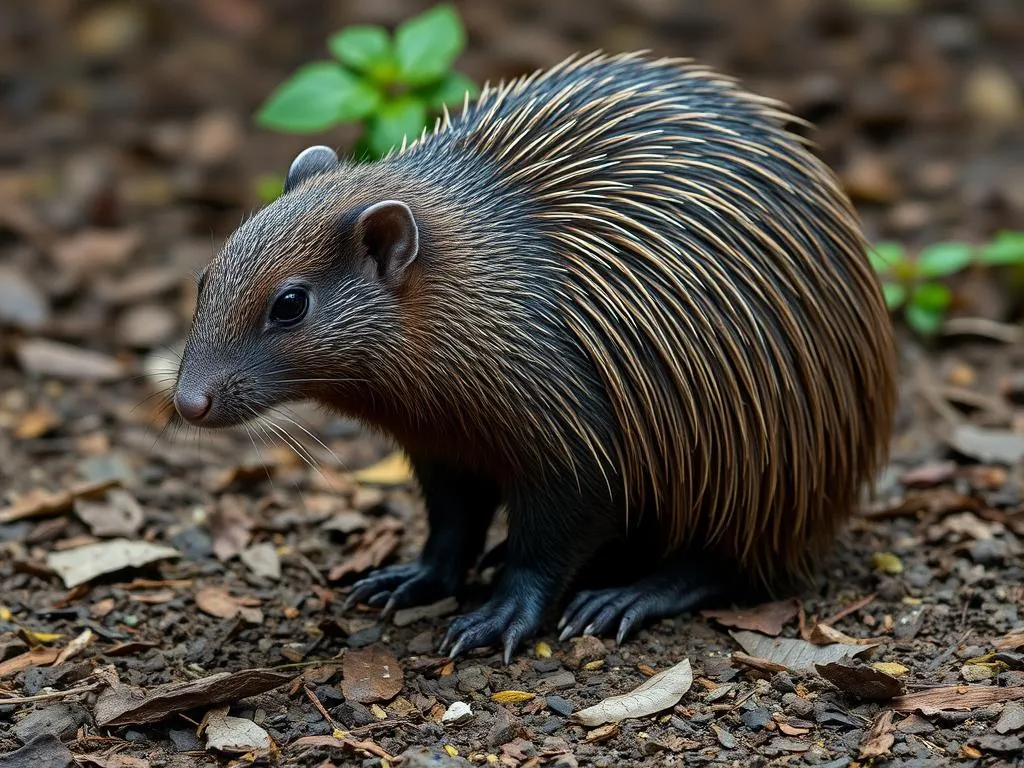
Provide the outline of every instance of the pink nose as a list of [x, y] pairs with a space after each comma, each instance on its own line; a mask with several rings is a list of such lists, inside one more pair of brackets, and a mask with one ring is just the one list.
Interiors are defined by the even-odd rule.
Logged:
[[184, 390], [180, 389], [175, 392], [174, 402], [177, 412], [187, 421], [194, 424], [200, 423], [210, 411], [212, 406], [212, 398], [207, 394], [197, 390]]

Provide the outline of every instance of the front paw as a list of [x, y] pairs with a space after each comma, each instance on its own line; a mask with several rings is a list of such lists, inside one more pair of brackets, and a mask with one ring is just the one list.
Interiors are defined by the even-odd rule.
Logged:
[[509, 663], [514, 652], [523, 640], [537, 633], [541, 626], [546, 604], [545, 595], [537, 590], [502, 590], [476, 611], [458, 617], [453, 620], [439, 650], [453, 658], [464, 651], [479, 647], [503, 645], [503, 657], [505, 665]]
[[377, 570], [354, 584], [343, 606], [344, 611], [361, 602], [374, 607], [384, 607], [380, 618], [385, 621], [398, 609], [433, 603], [454, 594], [458, 585], [451, 579], [443, 576], [430, 566], [418, 562], [388, 566]]

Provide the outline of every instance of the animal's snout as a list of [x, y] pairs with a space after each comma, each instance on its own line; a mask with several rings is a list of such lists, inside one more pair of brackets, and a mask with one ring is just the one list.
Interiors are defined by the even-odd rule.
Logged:
[[176, 390], [174, 397], [174, 405], [180, 416], [188, 422], [195, 425], [201, 424], [213, 408], [213, 399], [211, 395], [197, 387], [179, 387]]

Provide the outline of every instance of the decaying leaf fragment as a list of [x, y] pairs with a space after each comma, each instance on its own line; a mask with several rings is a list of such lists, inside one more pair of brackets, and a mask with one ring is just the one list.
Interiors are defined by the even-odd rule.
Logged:
[[691, 686], [694, 679], [689, 659], [685, 660], [651, 677], [631, 692], [607, 698], [595, 705], [582, 710], [572, 715], [572, 719], [585, 726], [592, 727], [608, 723], [616, 723], [628, 718], [641, 718], [675, 706]]
[[222, 672], [199, 680], [168, 684], [147, 692], [134, 689], [119, 684], [105, 690], [98, 697], [95, 708], [95, 722], [99, 727], [128, 724], [140, 724], [157, 722], [172, 714], [200, 707], [209, 707], [234, 701], [268, 691], [290, 682], [295, 675], [279, 673], [264, 669], [249, 669], [236, 672]]

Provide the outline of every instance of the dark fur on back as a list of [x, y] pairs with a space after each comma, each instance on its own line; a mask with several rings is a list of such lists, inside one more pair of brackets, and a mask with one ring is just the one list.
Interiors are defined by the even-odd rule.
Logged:
[[[482, 470], [510, 487], [568, 469], [575, 483], [618, 500], [627, 527], [655, 520], [667, 550], [688, 547], [716, 553], [768, 586], [807, 576], [886, 458], [895, 397], [893, 333], [852, 207], [825, 166], [785, 127], [793, 120], [778, 104], [742, 91], [730, 80], [684, 61], [594, 54], [495, 88], [415, 143], [374, 164], [347, 164], [308, 180], [243, 224], [211, 267], [193, 331], [223, 349], [251, 338], [251, 326], [281, 281], [298, 272], [332, 284], [329, 310], [313, 332], [289, 341], [238, 381], [265, 387], [251, 409], [300, 394], [326, 401], [395, 436], [402, 445]], [[360, 209], [385, 198], [407, 202], [420, 226], [421, 250], [399, 291], [388, 293], [363, 280], [348, 259], [351, 220]], [[320, 377], [332, 383], [274, 384], [274, 365], [294, 379]]]

